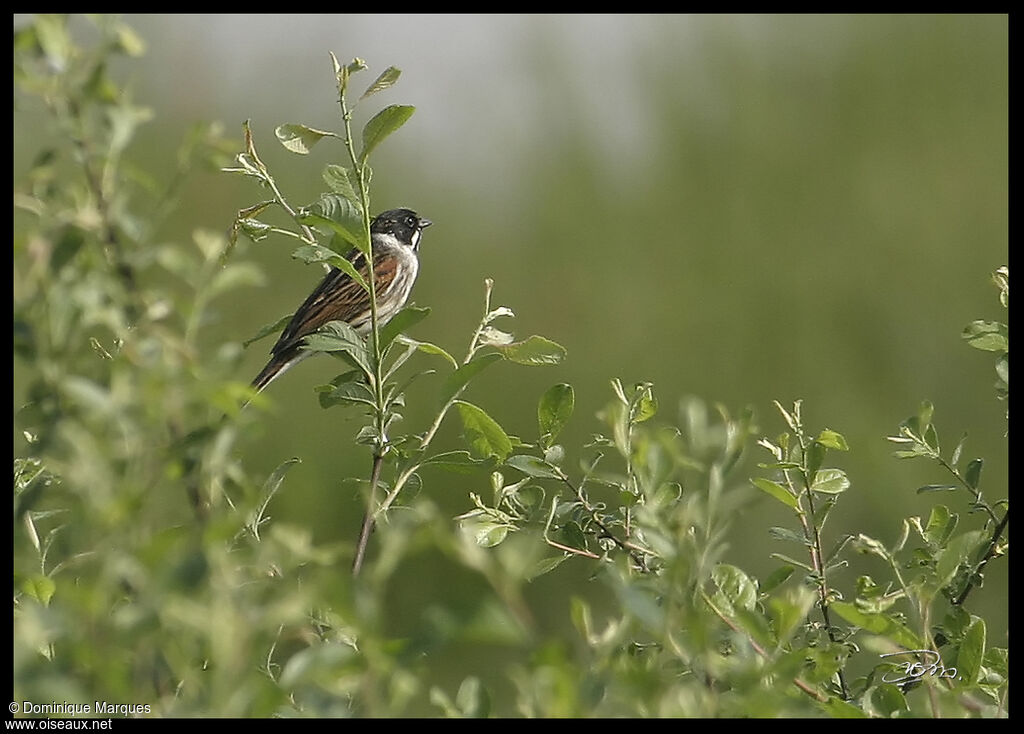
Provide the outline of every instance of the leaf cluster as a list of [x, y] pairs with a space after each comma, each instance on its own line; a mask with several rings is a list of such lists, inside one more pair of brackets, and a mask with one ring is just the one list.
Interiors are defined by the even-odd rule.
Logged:
[[[304, 262], [346, 269], [349, 248], [369, 247], [369, 155], [412, 114], [408, 106], [385, 107], [353, 134], [353, 109], [395, 83], [399, 71], [389, 67], [349, 107], [346, 94], [366, 63], [333, 64], [344, 130], [334, 133], [296, 124], [278, 127], [278, 140], [300, 155], [327, 138], [342, 143], [349, 159], [323, 168], [324, 194], [303, 206], [292, 206], [257, 152], [248, 124], [241, 145], [223, 140], [215, 126], [196, 127], [183, 143], [169, 183], [148, 178], [129, 161], [133, 133], [148, 118], [110, 74], [112, 58], [141, 53], [145, 45], [118, 19], [85, 19], [95, 42], [83, 42], [72, 18], [42, 16], [15, 32], [16, 105], [42, 104], [52, 131], [16, 192], [15, 260], [16, 450], [14, 465], [14, 700], [148, 701], [150, 716], [639, 716], [834, 717], [1003, 716], [1007, 713], [1008, 653], [1000, 634], [970, 606], [990, 564], [1008, 555], [1008, 501], [961, 438], [951, 450], [941, 444], [929, 402], [891, 435], [897, 458], [929, 461], [941, 476], [917, 491], [929, 512], [899, 522], [892, 543], [861, 534], [833, 536], [836, 515], [857, 498], [858, 486], [837, 461], [857, 447], [836, 429], [808, 429], [801, 401], [778, 409], [783, 431], [762, 437], [750, 410], [735, 415], [692, 398], [670, 407], [650, 383], [613, 381], [593, 439], [580, 447], [565, 445], [566, 427], [579, 418], [573, 386], [557, 381], [536, 400], [536, 427], [526, 436], [513, 435], [469, 387], [496, 364], [558, 365], [566, 350], [542, 336], [516, 338], [507, 327], [513, 309], [492, 303], [493, 282], [486, 281], [482, 312], [464, 352], [409, 337], [430, 311], [412, 305], [364, 340], [343, 324], [331, 323], [306, 345], [339, 358], [341, 374], [313, 392], [322, 408], [363, 414], [355, 439], [375, 457], [373, 475], [341, 480], [369, 487], [368, 519], [387, 519], [358, 579], [340, 570], [353, 554], [351, 543], [326, 543], [274, 514], [300, 460], [284, 456], [267, 476], [254, 476], [239, 455], [259, 411], [239, 409], [252, 392], [236, 378], [243, 344], [205, 347], [199, 336], [216, 320], [219, 299], [262, 282], [262, 274], [244, 259], [248, 241], [300, 240], [293, 254]], [[199, 229], [187, 243], [160, 236], [160, 223], [174, 214], [180, 185], [195, 165], [225, 166], [225, 151], [242, 149], [229, 167], [270, 193], [237, 215], [230, 239]], [[784, 547], [763, 579], [727, 560], [734, 516], [760, 502], [776, 503], [791, 520], [764, 531]], [[996, 354], [1000, 396], [1008, 395], [1008, 328], [975, 321], [964, 335], [971, 345]], [[475, 484], [465, 512], [453, 520], [435, 508], [428, 480], [459, 473]], [[409, 561], [434, 552], [443, 558], [450, 585], [416, 593], [408, 581]], [[556, 596], [569, 633], [536, 614], [538, 593]], [[418, 615], [417, 635], [397, 635], [387, 621], [396, 607]], [[434, 406], [425, 425], [406, 427], [404, 413], [413, 401]], [[454, 445], [437, 438], [445, 419], [457, 418], [462, 433]], [[594, 583], [566, 594], [563, 580], [581, 568]], [[1002, 305], [1008, 304], [1008, 269], [996, 273]], [[466, 585], [478, 589], [471, 602], [447, 603]], [[852, 553], [871, 568], [849, 580]], [[747, 465], [754, 445], [769, 453], [755, 469]], [[287, 227], [270, 224], [271, 209], [285, 212]], [[282, 329], [286, 317], [249, 341]]]

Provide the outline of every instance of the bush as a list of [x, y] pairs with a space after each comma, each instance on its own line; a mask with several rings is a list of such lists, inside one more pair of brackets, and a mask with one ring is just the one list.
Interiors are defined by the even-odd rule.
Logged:
[[[344, 371], [317, 391], [321, 407], [366, 416], [355, 442], [369, 451], [368, 476], [351, 478], [365, 489], [367, 516], [360, 539], [345, 546], [316, 545], [307, 529], [270, 519], [270, 511], [298, 458], [284, 458], [268, 477], [254, 476], [236, 455], [259, 421], [266, 402], [237, 378], [242, 343], [204, 349], [199, 336], [217, 317], [214, 304], [265, 280], [246, 256], [246, 241], [291, 236], [304, 263], [351, 269], [345, 253], [369, 250], [371, 152], [412, 116], [411, 106], [388, 105], [369, 118], [357, 142], [353, 114], [400, 77], [388, 67], [350, 107], [351, 90], [366, 64], [333, 62], [341, 106], [339, 133], [289, 122], [276, 130], [282, 145], [300, 155], [323, 141], [342, 144], [344, 159], [321, 173], [327, 190], [309, 206], [292, 205], [257, 151], [247, 122], [242, 143], [226, 140], [216, 124], [189, 130], [166, 182], [146, 175], [125, 157], [134, 132], [151, 118], [110, 75], [112, 59], [141, 55], [145, 43], [118, 19], [91, 18], [92, 44], [81, 45], [75, 19], [41, 15], [15, 33], [16, 101], [46, 112], [54, 133], [16, 189], [14, 332], [18, 393], [14, 531], [14, 697], [27, 715], [276, 716], [524, 715], [529, 716], [1006, 716], [1008, 650], [988, 645], [986, 621], [969, 610], [971, 594], [1007, 550], [1008, 503], [982, 494], [982, 458], [966, 459], [966, 441], [943, 451], [928, 403], [891, 435], [898, 458], [931, 460], [944, 476], [917, 491], [951, 498], [924, 518], [905, 518], [892, 544], [862, 534], [831, 536], [826, 520], [857, 497], [846, 474], [831, 463], [851, 449], [840, 431], [806, 426], [801, 402], [777, 406], [782, 432], [762, 437], [753, 415], [688, 401], [676, 421], [663, 420], [653, 385], [613, 381], [600, 435], [576, 451], [557, 442], [576, 407], [572, 386], [558, 383], [538, 397], [536, 435], [512, 436], [483, 406], [464, 400], [465, 388], [492, 364], [546, 365], [562, 361], [566, 350], [540, 335], [517, 341], [501, 327], [514, 311], [493, 301], [493, 282], [485, 282], [483, 311], [465, 356], [402, 334], [430, 312], [411, 306], [363, 340], [348, 325], [333, 321], [308, 347], [339, 357]], [[251, 178], [270, 196], [239, 212], [228, 236], [197, 229], [189, 243], [163, 241], [159, 227], [175, 210], [178, 187], [196, 165], [214, 166]], [[416, 607], [418, 596], [401, 583], [404, 561], [427, 550], [438, 553], [479, 592], [462, 616], [429, 616], [426, 639], [394, 639], [383, 620], [386, 606]], [[767, 530], [780, 543], [776, 569], [762, 579], [722, 560], [732, 515], [753, 497], [752, 487], [781, 503], [793, 521]], [[528, 590], [555, 569], [575, 564], [608, 592], [601, 600], [564, 595], [572, 635], [554, 634], [531, 610]], [[491, 491], [474, 491], [454, 524], [430, 499], [431, 491], [445, 472], [470, 474]], [[997, 355], [998, 396], [1008, 399], [1008, 328], [979, 320], [964, 331], [969, 344]], [[878, 571], [843, 590], [836, 579], [855, 553], [873, 559]], [[420, 431], [401, 433], [397, 420], [413, 401], [437, 407]], [[408, 360], [418, 352], [434, 360], [440, 381], [421, 381]], [[458, 416], [463, 443], [447, 445], [438, 428]], [[995, 273], [1003, 306], [1008, 305], [1008, 269]], [[475, 650], [455, 667], [438, 650]], [[287, 317], [258, 331], [248, 344], [282, 329]]]

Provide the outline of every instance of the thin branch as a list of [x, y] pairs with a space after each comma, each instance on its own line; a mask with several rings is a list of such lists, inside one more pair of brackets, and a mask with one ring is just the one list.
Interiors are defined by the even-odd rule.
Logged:
[[[757, 654], [767, 660], [771, 660], [771, 656], [753, 639], [745, 632], [735, 624], [722, 612], [718, 609], [707, 594], [702, 591], [701, 595], [703, 599], [717, 616], [732, 630], [736, 633], [744, 636]], [[809, 696], [821, 703], [828, 703], [829, 697], [823, 694], [810, 685], [803, 681], [798, 677], [794, 677], [792, 681], [795, 686]]]
[[361, 570], [370, 537], [375, 527], [375, 514], [374, 507], [376, 491], [383, 462], [383, 456], [375, 455], [371, 474], [370, 491], [367, 501], [367, 510], [364, 517], [352, 569], [353, 576], [357, 576]]
[[592, 520], [602, 532], [602, 537], [612, 540], [619, 548], [628, 554], [639, 569], [647, 570], [647, 556], [654, 557], [658, 555], [650, 550], [637, 545], [631, 542], [620, 539], [601, 520], [596, 509], [586, 499], [582, 492], [582, 488], [577, 488], [565, 473], [558, 469], [558, 479], [564, 483], [576, 496], [579, 501], [590, 515]]
[[[463, 365], [467, 365], [481, 348], [480, 337], [489, 322], [488, 317], [491, 311], [490, 302], [493, 281], [485, 279], [485, 300], [484, 315], [471, 340]], [[428, 447], [435, 436], [448, 412], [465, 390], [468, 385], [463, 385], [447, 400], [420, 441], [418, 449], [422, 452]], [[379, 514], [387, 511], [394, 502], [410, 478], [421, 467], [421, 463], [414, 462], [400, 472], [394, 486], [377, 509], [373, 513], [374, 517]]]
[[[839, 642], [832, 624], [828, 600], [829, 594], [825, 565], [822, 555], [820, 535], [815, 515], [812, 484], [807, 465], [807, 442], [798, 406], [793, 416], [796, 423], [794, 432], [799, 442], [801, 451], [801, 466], [799, 471], [806, 491], [799, 493], [793, 492], [798, 498], [802, 494], [806, 495], [810, 517], [808, 522], [807, 513], [800, 511], [798, 515], [806, 538], [811, 541], [809, 551], [813, 568], [818, 580], [819, 608], [820, 608], [828, 637], [834, 644]], [[844, 700], [849, 700], [849, 690], [842, 669], [836, 672]], [[782, 470], [792, 492], [794, 490], [788, 470]]]
[[975, 571], [970, 576], [965, 587], [961, 593], [953, 603], [956, 607], [963, 604], [967, 597], [975, 586], [975, 578], [980, 575], [982, 571], [991, 558], [995, 557], [997, 547], [1000, 539], [1008, 523], [1008, 509], [1002, 519], [996, 527], [991, 540]]

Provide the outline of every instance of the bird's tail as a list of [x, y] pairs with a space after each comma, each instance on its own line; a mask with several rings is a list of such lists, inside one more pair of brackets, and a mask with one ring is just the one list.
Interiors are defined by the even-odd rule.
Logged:
[[[251, 383], [257, 394], [263, 391], [268, 385], [287, 371], [296, 364], [315, 353], [310, 351], [301, 350], [296, 354], [279, 354], [272, 357]], [[244, 405], [248, 405], [249, 401]]]
[[282, 360], [277, 357], [273, 357], [253, 380], [251, 386], [255, 389], [257, 393], [261, 392], [288, 367], [287, 361]]

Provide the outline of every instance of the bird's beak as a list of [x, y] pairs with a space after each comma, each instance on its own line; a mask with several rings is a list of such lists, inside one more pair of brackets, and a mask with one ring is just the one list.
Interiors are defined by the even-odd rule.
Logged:
[[433, 221], [423, 218], [419, 218], [418, 221], [419, 229], [423, 229], [431, 225]]

